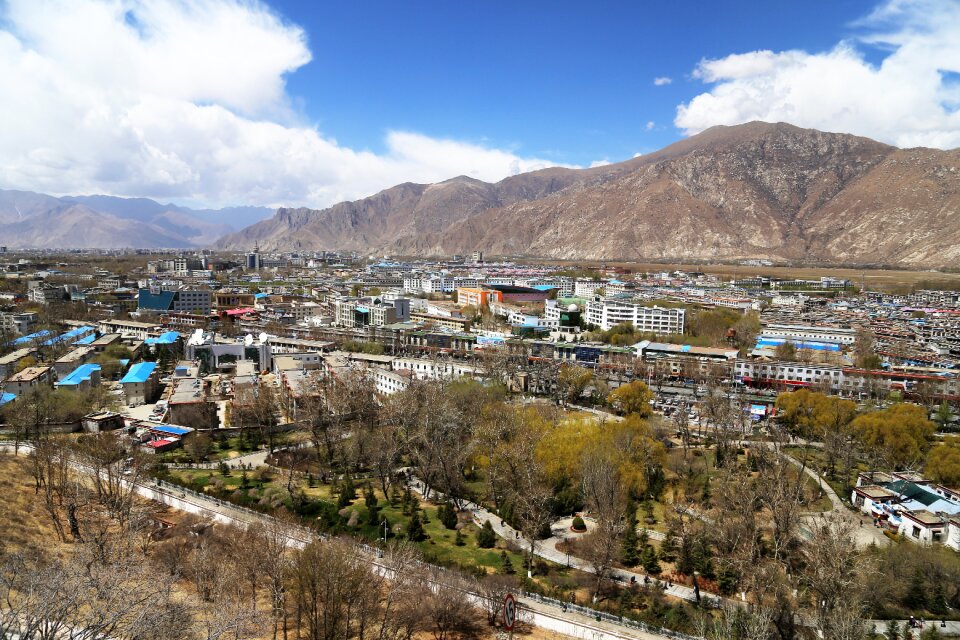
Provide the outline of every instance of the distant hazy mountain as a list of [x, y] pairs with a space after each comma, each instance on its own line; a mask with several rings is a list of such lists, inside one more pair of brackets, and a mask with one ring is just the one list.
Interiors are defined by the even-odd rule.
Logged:
[[432, 185], [401, 184], [359, 201], [338, 204], [324, 210], [281, 209], [272, 217], [219, 241], [220, 248], [241, 249], [257, 244], [266, 249], [340, 249], [422, 255], [447, 255], [481, 249], [489, 255], [521, 255], [574, 259], [669, 259], [696, 260], [762, 258], [828, 263], [885, 264], [924, 267], [956, 266], [960, 261], [960, 150], [900, 149], [861, 137], [798, 128], [790, 125], [756, 122], [732, 127], [715, 127], [656, 152], [622, 163], [586, 170], [553, 169], [517, 175], [492, 185], [463, 177]]
[[126, 247], [149, 248], [185, 248], [210, 246], [218, 237], [268, 217], [273, 210], [262, 207], [234, 207], [217, 210], [196, 210], [142, 198], [123, 198], [101, 195], [56, 197], [30, 192], [0, 190], [0, 240], [0, 244], [13, 248], [42, 247], [75, 248], [109, 248]]

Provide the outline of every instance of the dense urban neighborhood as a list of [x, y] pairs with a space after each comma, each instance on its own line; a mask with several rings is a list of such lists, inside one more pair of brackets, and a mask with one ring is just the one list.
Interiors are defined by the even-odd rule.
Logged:
[[[765, 263], [741, 264], [742, 276], [666, 266], [656, 270], [623, 264], [565, 264], [487, 259], [482, 252], [436, 260], [361, 256], [353, 252], [265, 253], [254, 247], [248, 253], [113, 251], [10, 253], [2, 264], [2, 431], [8, 491], [18, 469], [35, 487], [34, 508], [0, 547], [5, 563], [26, 563], [0, 586], [12, 604], [0, 617], [0, 630], [50, 621], [54, 601], [20, 599], [56, 571], [70, 590], [94, 589], [76, 565], [28, 561], [31, 545], [100, 543], [104, 571], [119, 572], [118, 593], [149, 582], [155, 624], [229, 628], [236, 637], [353, 637], [355, 625], [374, 625], [394, 639], [429, 632], [438, 638], [475, 635], [484, 624], [503, 625], [503, 597], [516, 593], [524, 625], [567, 635], [619, 638], [680, 637], [800, 638], [814, 632], [830, 638], [948, 634], [960, 630], [960, 333], [960, 292], [913, 285], [868, 286], [866, 281], [826, 275], [806, 279], [764, 275]], [[58, 627], [103, 625], [105, 636], [147, 637], [137, 604], [121, 616], [103, 602], [103, 610], [64, 607]], [[340, 632], [322, 636], [322, 623], [338, 607]], [[378, 585], [352, 594], [327, 591], [350, 583]], [[31, 522], [50, 538], [30, 541]], [[174, 602], [184, 598], [197, 601], [182, 612]], [[450, 593], [470, 593], [468, 607]]]

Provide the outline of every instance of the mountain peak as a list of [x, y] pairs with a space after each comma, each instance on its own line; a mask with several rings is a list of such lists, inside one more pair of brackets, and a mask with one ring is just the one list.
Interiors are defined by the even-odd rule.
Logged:
[[[713, 127], [654, 153], [593, 169], [549, 169], [514, 175], [492, 185], [464, 175], [416, 189], [389, 189], [371, 197], [283, 220], [271, 219], [220, 240], [222, 248], [243, 248], [255, 242], [272, 251], [291, 247], [437, 255], [461, 253], [481, 247], [490, 255], [523, 255], [572, 259], [730, 260], [759, 257], [804, 262], [939, 266], [960, 260], [960, 183], [949, 167], [958, 164], [951, 152], [903, 150], [862, 137], [801, 128], [787, 123], [749, 122], [741, 125]], [[935, 188], [919, 190], [909, 187], [921, 180], [936, 181]]]

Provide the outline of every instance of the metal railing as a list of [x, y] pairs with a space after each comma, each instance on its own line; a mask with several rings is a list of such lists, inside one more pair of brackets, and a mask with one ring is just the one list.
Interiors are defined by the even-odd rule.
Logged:
[[565, 602], [533, 592], [521, 592], [521, 597], [536, 601], [540, 603], [557, 607], [563, 611], [577, 613], [591, 618], [599, 622], [606, 622], [638, 630], [643, 632], [660, 635], [678, 640], [702, 640], [683, 633], [662, 628], [629, 618], [621, 615], [617, 615], [582, 605]]

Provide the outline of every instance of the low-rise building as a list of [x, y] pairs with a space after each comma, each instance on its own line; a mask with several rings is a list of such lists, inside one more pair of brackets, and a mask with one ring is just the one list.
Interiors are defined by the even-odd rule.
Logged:
[[5, 392], [20, 396], [25, 392], [43, 385], [52, 386], [53, 382], [53, 369], [48, 366], [32, 366], [24, 369], [12, 375], [5, 381], [3, 387]]
[[81, 365], [64, 377], [59, 380], [56, 387], [64, 389], [85, 391], [96, 385], [100, 385], [101, 367], [99, 364], [88, 363]]
[[122, 415], [111, 411], [101, 411], [86, 415], [82, 418], [81, 423], [83, 430], [89, 433], [99, 433], [109, 431], [113, 431], [125, 428], [125, 421]]
[[175, 379], [175, 388], [168, 401], [168, 414], [170, 422], [198, 429], [212, 429], [219, 427], [219, 420], [216, 403], [208, 401], [206, 383], [198, 378]]
[[120, 381], [128, 404], [132, 406], [153, 402], [158, 395], [159, 387], [157, 364], [153, 362], [140, 362], [131, 366], [129, 370]]
[[24, 347], [0, 357], [0, 378], [6, 378], [14, 373], [20, 363], [29, 358], [34, 358], [37, 351], [36, 347]]

